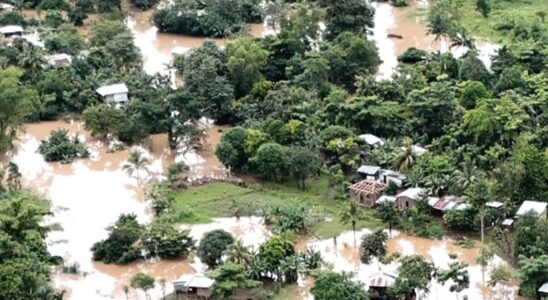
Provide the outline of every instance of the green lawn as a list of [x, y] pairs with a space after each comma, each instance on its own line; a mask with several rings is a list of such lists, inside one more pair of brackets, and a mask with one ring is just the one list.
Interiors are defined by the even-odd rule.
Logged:
[[[322, 238], [332, 237], [345, 230], [349, 230], [350, 226], [342, 225], [338, 220], [338, 213], [348, 205], [347, 203], [330, 199], [327, 179], [322, 178], [317, 180], [307, 182], [307, 191], [298, 190], [293, 183], [281, 184], [268, 183], [254, 185], [245, 188], [225, 183], [215, 183], [178, 192], [175, 200], [174, 211], [168, 218], [185, 223], [205, 223], [216, 217], [229, 217], [234, 215], [235, 207], [239, 208], [241, 215], [261, 215], [261, 209], [272, 205], [298, 203], [305, 205], [312, 211], [321, 216], [325, 221], [317, 222], [312, 226], [310, 234], [315, 237]], [[357, 227], [377, 228], [383, 224], [372, 216], [372, 211], [365, 209], [365, 218]]]
[[476, 10], [475, 4], [475, 0], [465, 0], [461, 10], [462, 14], [462, 23], [472, 35], [498, 42], [506, 42], [508, 41], [503, 32], [495, 30], [496, 27], [513, 21], [530, 23], [534, 20], [540, 20], [536, 13], [542, 11], [548, 15], [548, 2], [545, 0], [493, 0], [489, 1], [492, 10], [486, 19]]

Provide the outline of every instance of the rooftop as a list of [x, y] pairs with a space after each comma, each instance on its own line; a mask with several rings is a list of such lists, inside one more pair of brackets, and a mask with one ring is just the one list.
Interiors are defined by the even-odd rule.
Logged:
[[377, 204], [381, 204], [387, 202], [385, 203], [391, 202], [395, 202], [396, 198], [397, 197], [392, 196], [384, 195], [380, 197], [379, 198], [375, 203]]
[[499, 208], [503, 206], [504, 204], [501, 202], [495, 201], [491, 201], [484, 204], [488, 207], [495, 208]]
[[367, 144], [372, 145], [384, 145], [384, 141], [380, 138], [374, 135], [370, 134], [361, 134], [363, 135], [359, 135], [358, 138], [359, 139], [366, 142]]
[[397, 195], [396, 198], [403, 197], [407, 197], [414, 200], [418, 200], [420, 198], [420, 194], [424, 191], [423, 190], [422, 188], [410, 188], [406, 190]]
[[543, 293], [548, 294], [548, 282], [545, 282], [538, 290], [539, 293]]
[[23, 27], [16, 25], [9, 25], [1, 27], [0, 28], [0, 33], [5, 34], [15, 33], [18, 32], [22, 32], [24, 31]]
[[214, 280], [205, 276], [201, 274], [183, 274], [183, 275], [173, 282], [173, 284], [178, 284], [182, 285], [186, 287], [201, 288], [209, 288], [214, 284]]
[[367, 279], [367, 283], [369, 287], [387, 287], [392, 286], [395, 282], [397, 276], [396, 275], [385, 272], [379, 272], [379, 273], [372, 276]]
[[440, 198], [432, 197], [429, 198], [428, 203], [431, 207], [437, 210], [444, 211], [451, 209], [455, 209], [460, 210], [467, 208], [466, 204], [464, 204], [462, 199], [456, 196], [445, 196]]
[[376, 193], [381, 193], [385, 186], [386, 185], [378, 181], [370, 180], [363, 180], [359, 182], [354, 184], [349, 189], [357, 192]]
[[99, 95], [104, 96], [123, 93], [128, 93], [128, 91], [129, 91], [127, 87], [124, 83], [119, 83], [121, 84], [116, 84], [107, 86], [103, 86], [97, 89], [96, 91]]
[[529, 212], [532, 211], [539, 215], [546, 213], [546, 211], [547, 203], [545, 202], [527, 200], [522, 203], [516, 214], [518, 216], [524, 215]]
[[360, 173], [369, 175], [373, 175], [378, 173], [381, 169], [379, 166], [365, 165], [363, 165], [358, 168], [357, 172]]

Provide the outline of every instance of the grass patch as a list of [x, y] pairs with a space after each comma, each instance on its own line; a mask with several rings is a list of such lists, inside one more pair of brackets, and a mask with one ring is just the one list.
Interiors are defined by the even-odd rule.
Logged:
[[476, 10], [475, 0], [465, 0], [461, 9], [462, 15], [462, 23], [469, 32], [476, 36], [498, 42], [508, 42], [510, 37], [506, 36], [504, 32], [496, 30], [497, 27], [511, 23], [511, 22], [529, 24], [536, 20], [540, 20], [536, 13], [542, 11], [548, 15], [548, 6], [546, 0], [494, 0], [490, 1], [491, 11], [486, 19]]
[[[296, 204], [304, 205], [326, 221], [316, 222], [310, 229], [310, 235], [319, 238], [326, 238], [334, 236], [346, 230], [351, 230], [350, 225], [344, 225], [339, 222], [338, 213], [347, 207], [347, 202], [331, 200], [326, 177], [308, 181], [308, 191], [299, 191], [294, 183], [279, 184], [273, 183], [257, 184], [245, 188], [226, 183], [215, 183], [178, 192], [173, 208], [173, 212], [165, 217], [173, 222], [182, 223], [203, 223], [210, 222], [212, 218], [234, 216], [235, 207], [239, 208], [241, 216], [250, 215], [261, 215], [262, 210], [273, 205]], [[360, 228], [376, 228], [383, 226], [381, 222], [373, 216], [373, 210], [365, 210], [365, 218], [356, 226]]]

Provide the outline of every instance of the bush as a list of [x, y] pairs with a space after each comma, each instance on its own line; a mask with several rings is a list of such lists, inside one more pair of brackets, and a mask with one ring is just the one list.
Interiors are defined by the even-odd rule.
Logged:
[[162, 32], [167, 32], [184, 34], [196, 36], [207, 36], [218, 37], [237, 32], [243, 29], [246, 22], [262, 22], [263, 18], [263, 12], [260, 5], [251, 0], [217, 0], [213, 1], [209, 1], [205, 7], [196, 2], [188, 1], [180, 1], [156, 10], [153, 16], [153, 21], [156, 27]]
[[147, 253], [147, 257], [157, 257], [165, 259], [169, 259], [186, 258], [190, 252], [194, 247], [195, 243], [194, 239], [191, 238], [188, 230], [180, 232], [171, 225], [167, 223], [159, 222], [154, 222], [145, 230], [141, 238], [143, 248]]
[[141, 257], [141, 249], [136, 245], [143, 231], [143, 226], [138, 223], [136, 215], [132, 214], [123, 214], [118, 219], [113, 227], [109, 229], [109, 235], [107, 239], [97, 242], [92, 246], [91, 250], [93, 254], [93, 259], [102, 261], [106, 263], [111, 263], [124, 264], [135, 260]]
[[78, 158], [85, 158], [89, 157], [89, 152], [84, 144], [79, 139], [77, 135], [72, 139], [69, 135], [67, 130], [63, 129], [51, 131], [49, 140], [43, 140], [38, 150], [44, 157], [46, 161], [59, 161], [62, 163], [70, 163]]
[[16, 25], [25, 26], [26, 24], [24, 17], [20, 14], [16, 12], [9, 12], [1, 14], [0, 15], [0, 26], [11, 25]]
[[37, 7], [38, 9], [43, 10], [69, 10], [70, 6], [63, 0], [42, 0]]
[[428, 54], [426, 51], [412, 47], [406, 49], [402, 54], [398, 56], [397, 60], [403, 63], [413, 64], [424, 60], [427, 58]]
[[131, 3], [137, 8], [141, 10], [146, 10], [151, 8], [156, 5], [159, 1], [160, 0], [131, 0]]

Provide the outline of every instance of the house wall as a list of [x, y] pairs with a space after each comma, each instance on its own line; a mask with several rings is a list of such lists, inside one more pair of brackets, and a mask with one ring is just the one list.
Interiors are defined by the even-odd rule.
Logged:
[[415, 200], [405, 196], [401, 196], [397, 198], [395, 202], [398, 209], [403, 210], [409, 210], [414, 204], [415, 206]]
[[360, 205], [370, 208], [372, 208], [375, 204], [376, 200], [381, 196], [380, 194], [372, 193], [359, 192], [354, 190], [350, 190], [350, 195], [353, 200]]

